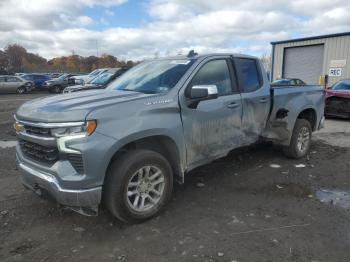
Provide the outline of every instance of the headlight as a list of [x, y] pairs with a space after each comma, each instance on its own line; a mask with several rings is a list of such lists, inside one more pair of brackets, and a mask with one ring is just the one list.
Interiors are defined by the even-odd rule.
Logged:
[[51, 134], [56, 137], [72, 136], [79, 135], [83, 135], [88, 136], [92, 135], [95, 130], [97, 125], [95, 120], [88, 120], [85, 125], [68, 127], [63, 127], [55, 128], [51, 129]]

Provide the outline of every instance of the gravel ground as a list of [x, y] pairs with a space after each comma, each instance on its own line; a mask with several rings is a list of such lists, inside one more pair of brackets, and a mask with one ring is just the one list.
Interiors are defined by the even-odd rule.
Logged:
[[350, 248], [350, 181], [349, 177], [350, 159], [350, 121], [327, 120], [325, 129], [315, 135], [310, 155], [300, 160], [291, 160], [284, 157], [279, 149], [266, 144], [258, 145], [233, 151], [229, 156], [197, 169], [187, 175], [185, 185], [175, 187], [173, 198], [164, 212], [156, 218], [142, 224], [130, 226], [118, 222], [103, 208], [98, 217], [85, 217], [63, 208], [54, 203], [41, 199], [23, 188], [19, 180], [19, 173], [15, 166], [15, 151], [11, 141], [15, 140], [12, 124], [12, 116], [16, 108], [27, 99], [32, 99], [43, 95], [0, 95], [0, 261], [163, 261], [249, 261], [309, 261], [349, 261]]

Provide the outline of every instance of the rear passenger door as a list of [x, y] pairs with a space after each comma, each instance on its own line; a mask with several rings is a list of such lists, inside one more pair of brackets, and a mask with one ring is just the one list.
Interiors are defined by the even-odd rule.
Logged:
[[264, 80], [261, 67], [257, 60], [252, 58], [239, 57], [235, 57], [234, 62], [241, 94], [242, 98], [243, 113], [242, 122], [242, 129], [243, 133], [242, 140], [242, 145], [247, 145], [256, 142], [259, 138], [262, 132], [265, 127], [270, 108], [270, 85], [266, 81], [264, 86]]
[[6, 78], [5, 87], [6, 91], [11, 92], [16, 92], [18, 86], [20, 86], [20, 80], [17, 78], [13, 76], [9, 76], [7, 77]]

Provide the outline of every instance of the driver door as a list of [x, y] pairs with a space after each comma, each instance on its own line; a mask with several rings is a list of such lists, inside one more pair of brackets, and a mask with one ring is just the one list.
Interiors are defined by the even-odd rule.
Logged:
[[242, 115], [242, 107], [241, 96], [238, 91], [236, 81], [234, 77], [231, 58], [218, 58], [203, 62], [199, 68], [195, 73], [185, 91], [185, 101], [189, 102], [188, 92], [194, 86], [216, 85], [218, 92], [218, 97], [214, 99], [200, 101], [196, 107], [192, 108], [187, 105], [183, 105], [181, 109], [185, 141], [187, 153], [187, 165], [191, 168], [202, 164], [218, 157], [226, 155], [232, 149], [240, 145], [240, 139]]

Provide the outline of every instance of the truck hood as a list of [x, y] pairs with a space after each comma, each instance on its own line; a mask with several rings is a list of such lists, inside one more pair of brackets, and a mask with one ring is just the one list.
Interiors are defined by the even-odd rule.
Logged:
[[340, 97], [350, 99], [350, 90], [327, 90], [326, 93], [326, 98], [331, 97], [335, 97], [333, 96]]
[[19, 120], [23, 120], [37, 122], [43, 122], [47, 123], [54, 122], [61, 122], [84, 121], [88, 114], [95, 109], [129, 101], [148, 97], [156, 95], [152, 94], [146, 94], [128, 91], [102, 90], [91, 90], [93, 91], [79, 92], [35, 99], [25, 103], [16, 111], [16, 116]]

